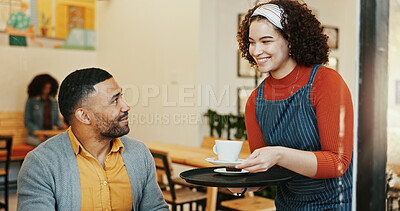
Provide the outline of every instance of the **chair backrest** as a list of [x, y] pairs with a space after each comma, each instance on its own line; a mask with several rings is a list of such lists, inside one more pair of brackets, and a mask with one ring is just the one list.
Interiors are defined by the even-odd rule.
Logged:
[[216, 137], [208, 136], [204, 136], [202, 141], [201, 148], [210, 149], [212, 149], [215, 143], [215, 140], [227, 140], [227, 139]]
[[0, 134], [0, 155], [5, 158], [4, 165], [5, 175], [1, 175], [6, 177], [6, 183], [8, 180], [8, 173], [10, 165], [10, 158], [11, 154], [12, 140], [13, 140], [12, 136], [1, 136]]
[[175, 191], [174, 184], [172, 181], [172, 172], [173, 174], [172, 167], [172, 162], [168, 152], [159, 150], [151, 149], [150, 150], [150, 151], [152, 154], [155, 162], [156, 170], [165, 173], [168, 182], [168, 186], [170, 189], [171, 194], [172, 198], [175, 202], [176, 199], [176, 196]]
[[0, 112], [0, 136], [3, 135], [9, 135], [13, 137], [13, 143], [16, 144], [24, 144], [26, 139], [27, 129], [25, 128], [24, 119], [24, 112], [22, 111], [16, 111], [14, 112]]

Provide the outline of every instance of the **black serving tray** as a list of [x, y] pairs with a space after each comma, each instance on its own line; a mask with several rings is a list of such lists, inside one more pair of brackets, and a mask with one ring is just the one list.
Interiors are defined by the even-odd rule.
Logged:
[[279, 184], [288, 181], [298, 174], [283, 168], [277, 167], [271, 168], [265, 172], [244, 174], [240, 175], [230, 176], [222, 175], [218, 173], [214, 172], [214, 169], [222, 167], [210, 167], [208, 168], [201, 168], [188, 170], [181, 173], [180, 177], [187, 181], [186, 182], [198, 185], [206, 186], [219, 187], [255, 187], [270, 186]]

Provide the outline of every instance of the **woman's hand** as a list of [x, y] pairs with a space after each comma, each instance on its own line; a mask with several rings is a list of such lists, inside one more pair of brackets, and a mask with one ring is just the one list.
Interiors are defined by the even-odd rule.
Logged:
[[270, 168], [278, 163], [280, 158], [281, 157], [280, 152], [281, 147], [270, 147], [266, 147], [260, 148], [256, 150], [247, 158], [240, 164], [235, 166], [237, 167], [236, 168], [244, 169], [249, 171], [253, 173], [266, 171]]
[[234, 167], [247, 170], [253, 173], [266, 171], [270, 168], [276, 165], [280, 166], [300, 174], [308, 177], [312, 177], [316, 174], [318, 166], [317, 158], [313, 152], [309, 151], [305, 151], [279, 146], [275, 146], [271, 147], [263, 147], [256, 150], [247, 158], [240, 164]]

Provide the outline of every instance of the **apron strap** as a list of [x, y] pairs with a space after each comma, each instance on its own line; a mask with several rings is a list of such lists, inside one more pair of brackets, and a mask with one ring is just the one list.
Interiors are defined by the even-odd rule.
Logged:
[[262, 83], [258, 86], [257, 91], [256, 101], [257, 100], [261, 100], [263, 99], [264, 85], [266, 79], [264, 79]]
[[311, 71], [309, 79], [307, 85], [311, 85], [312, 86], [315, 76], [319, 68], [320, 67], [323, 65], [317, 64], [313, 66]]

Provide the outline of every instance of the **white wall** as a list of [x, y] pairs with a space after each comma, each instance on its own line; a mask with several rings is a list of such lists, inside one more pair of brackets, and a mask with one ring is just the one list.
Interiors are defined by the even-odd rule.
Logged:
[[0, 74], [0, 94], [1, 100], [0, 107], [0, 111], [23, 111], [27, 97], [27, 87], [28, 85], [35, 75], [42, 73], [48, 73], [55, 77], [60, 83], [65, 76], [76, 69], [96, 65], [96, 56], [94, 51], [82, 51], [58, 49], [40, 48], [35, 48], [0, 46]]
[[243, 14], [248, 10], [249, 6], [248, 1], [236, 0], [221, 0], [217, 1], [209, 0], [203, 0], [202, 5], [200, 39], [201, 44], [200, 53], [200, 58], [199, 84], [206, 85], [212, 87], [217, 101], [216, 103], [208, 93], [204, 93], [203, 98], [209, 98], [210, 104], [204, 103], [203, 109], [211, 108], [221, 113], [230, 113], [237, 114], [237, 88], [245, 86], [254, 87], [254, 78], [239, 78], [237, 75], [237, 53], [238, 45], [236, 39], [236, 35], [238, 27], [238, 14]]
[[305, 2], [315, 11], [322, 24], [325, 25], [339, 28], [338, 49], [333, 49], [330, 55], [338, 58], [339, 63], [338, 71], [344, 79], [348, 86], [352, 94], [353, 102], [355, 101], [355, 92], [357, 84], [356, 83], [356, 79], [358, 73], [356, 65], [357, 56], [356, 52], [357, 48], [357, 38], [358, 34], [356, 34], [357, 30], [357, 1], [337, 0], [338, 1], [322, 0], [306, 0]]
[[197, 145], [198, 126], [197, 105], [197, 77], [199, 61], [199, 23], [200, 1], [174, 0], [165, 1], [161, 0], [146, 1], [142, 0], [119, 0], [117, 1], [97, 1], [96, 15], [98, 38], [97, 63], [99, 67], [105, 68], [111, 72], [122, 87], [126, 90], [125, 95], [132, 108], [130, 112], [130, 123], [131, 131], [129, 135], [143, 141], [159, 141], [192, 145]]
[[391, 0], [389, 26], [389, 38], [388, 73], [389, 78], [388, 83], [388, 130], [387, 163], [400, 165], [400, 158], [399, 154], [400, 150], [400, 104], [396, 103], [396, 97], [400, 94], [400, 90], [396, 87], [398, 82], [400, 79], [400, 73], [399, 69], [400, 63], [400, 41], [399, 37], [400, 27], [400, 1]]

